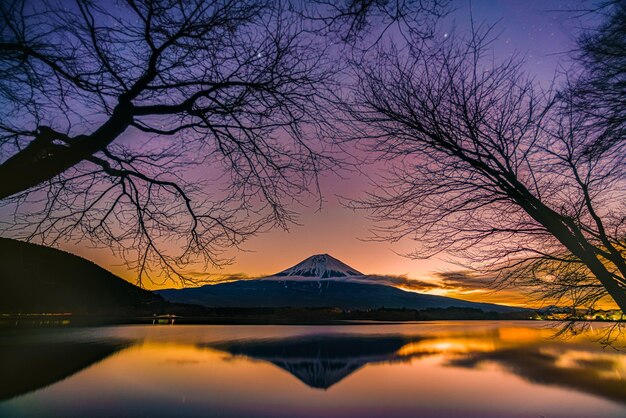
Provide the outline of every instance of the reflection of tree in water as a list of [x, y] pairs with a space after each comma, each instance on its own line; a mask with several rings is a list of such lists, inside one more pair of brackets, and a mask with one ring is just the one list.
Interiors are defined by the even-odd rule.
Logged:
[[560, 386], [603, 397], [615, 401], [626, 403], [626, 382], [616, 373], [618, 360], [609, 357], [601, 358], [577, 358], [571, 355], [571, 351], [566, 349], [556, 350], [546, 350], [537, 345], [531, 345], [497, 350], [489, 352], [475, 352], [450, 361], [449, 365], [458, 367], [475, 368], [487, 362], [499, 364], [509, 371], [531, 382], [540, 384]]
[[398, 354], [399, 349], [417, 339], [399, 335], [385, 336], [329, 336], [318, 335], [306, 337], [292, 337], [284, 339], [224, 342], [211, 347], [225, 351], [232, 354], [270, 362], [287, 371], [309, 386], [320, 389], [327, 389], [362, 367], [369, 363], [392, 362], [405, 360], [408, 356]]
[[0, 344], [0, 393], [0, 401], [12, 398], [47, 386], [60, 381], [106, 358], [124, 348], [126, 344], [114, 343], [64, 342], [44, 343], [39, 342], [34, 343], [5, 342]]

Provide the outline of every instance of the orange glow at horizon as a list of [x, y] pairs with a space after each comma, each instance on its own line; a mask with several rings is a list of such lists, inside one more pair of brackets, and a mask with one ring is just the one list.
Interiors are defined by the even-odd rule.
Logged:
[[[447, 255], [421, 260], [410, 259], [401, 255], [415, 250], [419, 243], [407, 239], [396, 243], [367, 241], [374, 224], [362, 213], [356, 213], [341, 205], [339, 198], [331, 196], [324, 204], [321, 210], [314, 205], [299, 208], [298, 225], [291, 226], [288, 231], [276, 228], [266, 233], [251, 237], [240, 249], [226, 251], [225, 256], [234, 258], [234, 263], [220, 268], [210, 268], [206, 270], [200, 266], [188, 266], [186, 273], [209, 282], [219, 280], [232, 275], [254, 278], [272, 275], [298, 263], [311, 255], [326, 253], [367, 275], [389, 275], [406, 277], [409, 283], [413, 280], [432, 283], [434, 287], [420, 292], [478, 302], [494, 303], [515, 306], [538, 307], [549, 305], [549, 302], [532, 301], [525, 295], [514, 289], [493, 290], [489, 289], [476, 289], [469, 280], [467, 285], [444, 288], [435, 287], [441, 282], [436, 273], [464, 270], [458, 265], [452, 263]], [[65, 244], [60, 248], [73, 253], [82, 256], [132, 283], [136, 283], [136, 274], [128, 268], [107, 249], [96, 249], [77, 245]], [[337, 178], [322, 178], [323, 193], [330, 196], [329, 189], [339, 195], [355, 197], [359, 191], [366, 189], [362, 179], [343, 178], [340, 184], [334, 183]], [[144, 285], [149, 291], [182, 286], [171, 281], [161, 284], [145, 281]], [[611, 301], [599, 306], [604, 309], [617, 309], [616, 305]], [[400, 285], [403, 290], [416, 291]]]

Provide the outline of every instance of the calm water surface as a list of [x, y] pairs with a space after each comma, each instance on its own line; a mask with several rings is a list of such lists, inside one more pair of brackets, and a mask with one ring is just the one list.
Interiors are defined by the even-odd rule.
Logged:
[[118, 326], [114, 327], [25, 330], [0, 330], [0, 417], [198, 416], [207, 417], [528, 417], [626, 417], [626, 353], [600, 347], [591, 333], [569, 341], [549, 339], [554, 331], [537, 322], [448, 322], [387, 325], [324, 326]]

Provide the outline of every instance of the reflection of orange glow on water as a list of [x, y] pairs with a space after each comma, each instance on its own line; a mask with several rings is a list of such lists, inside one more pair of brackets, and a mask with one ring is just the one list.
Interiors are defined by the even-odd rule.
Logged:
[[553, 334], [554, 330], [547, 328], [532, 328], [503, 326], [497, 329], [497, 332], [489, 331], [477, 333], [441, 332], [435, 333], [432, 338], [428, 338], [424, 340], [410, 343], [402, 347], [398, 352], [399, 355], [405, 356], [409, 356], [422, 353], [443, 354], [456, 354], [474, 352], [488, 352], [525, 343], [535, 343], [543, 341], [550, 338]]
[[507, 342], [516, 343], [536, 341], [545, 338], [549, 338], [554, 331], [549, 329], [516, 327], [509, 327], [505, 326], [498, 329], [498, 339], [503, 342]]
[[482, 341], [477, 339], [448, 337], [450, 338], [436, 339], [410, 343], [402, 347], [397, 353], [402, 356], [408, 356], [425, 353], [438, 354], [445, 354], [466, 353], [472, 351], [490, 351], [494, 349], [496, 345], [491, 341]]

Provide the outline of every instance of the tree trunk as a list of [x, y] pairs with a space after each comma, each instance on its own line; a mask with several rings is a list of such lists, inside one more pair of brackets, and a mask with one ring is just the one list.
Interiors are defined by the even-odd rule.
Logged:
[[593, 254], [589, 254], [581, 258], [581, 259], [605, 288], [609, 294], [624, 313], [626, 313], [626, 292], [611, 275], [611, 274], [597, 257]]
[[603, 286], [622, 311], [626, 314], [626, 290], [622, 288], [603, 264], [596, 256], [596, 247], [589, 242], [575, 223], [570, 219], [564, 217], [533, 196], [521, 183], [515, 182], [516, 188], [512, 194], [520, 206], [534, 219], [545, 227], [561, 244], [582, 261]]
[[[104, 123], [92, 134], [70, 138], [47, 127], [40, 128], [38, 136], [25, 148], [0, 165], [0, 200], [4, 199], [32, 188], [59, 175], [97, 152], [102, 150], [119, 136], [129, 126], [133, 119], [131, 104], [124, 106], [118, 105], [109, 119]], [[53, 143], [55, 139], [61, 140], [65, 145]]]

